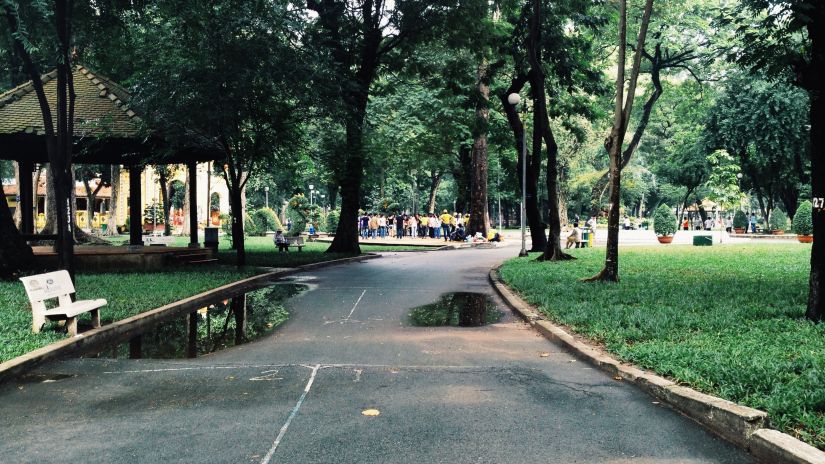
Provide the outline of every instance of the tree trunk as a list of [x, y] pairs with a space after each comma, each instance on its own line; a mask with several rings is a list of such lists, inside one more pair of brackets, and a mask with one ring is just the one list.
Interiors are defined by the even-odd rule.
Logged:
[[619, 278], [618, 256], [619, 234], [621, 173], [622, 167], [621, 162], [622, 146], [632, 111], [642, 56], [654, 0], [646, 0], [645, 7], [638, 37], [627, 91], [625, 100], [625, 67], [627, 24], [627, 0], [620, 0], [618, 55], [616, 85], [616, 97], [614, 111], [614, 121], [610, 134], [605, 143], [605, 147], [610, 157], [610, 166], [609, 170], [610, 178], [610, 203], [608, 217], [608, 231], [605, 264], [604, 269], [598, 274], [586, 281], [597, 281], [618, 282]]
[[43, 234], [56, 234], [58, 229], [58, 221], [57, 212], [58, 208], [57, 195], [53, 174], [52, 176], [53, 167], [51, 163], [49, 163], [46, 173], [45, 186], [46, 184], [46, 201], [47, 205], [45, 217], [46, 216], [45, 225], [43, 229]]
[[232, 182], [229, 186], [229, 192], [231, 208], [232, 222], [232, 226], [231, 230], [233, 246], [236, 251], [236, 265], [240, 267], [245, 265], [244, 226], [242, 190], [238, 182]]
[[190, 199], [191, 195], [189, 177], [188, 173], [184, 181], [184, 191], [183, 216], [184, 220], [182, 226], [181, 236], [189, 236], [191, 232], [190, 221], [189, 219], [190, 215]]
[[32, 262], [33, 258], [32, 250], [23, 239], [13, 221], [11, 212], [6, 199], [5, 195], [0, 195], [0, 279], [10, 280], [18, 277], [20, 272], [27, 269]]
[[166, 166], [162, 170], [157, 170], [160, 190], [164, 222], [164, 236], [170, 236], [172, 227], [171, 226], [170, 220], [169, 181], [167, 175]]
[[815, 6], [810, 15], [814, 18], [808, 26], [808, 30], [812, 46], [812, 60], [810, 64], [807, 78], [811, 105], [810, 117], [811, 123], [810, 137], [811, 179], [813, 203], [813, 231], [814, 239], [811, 258], [810, 289], [806, 317], [819, 323], [825, 320], [825, 153], [825, 101], [825, 71], [825, 30], [825, 5], [821, 2], [814, 2]]
[[[545, 226], [541, 219], [538, 207], [538, 181], [541, 162], [541, 151], [532, 153], [528, 151], [526, 155], [527, 169], [526, 199], [525, 206], [527, 225], [530, 229], [531, 241], [531, 251], [543, 252], [547, 244], [547, 238], [544, 231]], [[517, 171], [518, 185], [522, 188], [522, 183], [524, 164], [522, 158], [525, 140], [525, 128], [517, 109], [506, 100], [511, 93], [517, 93], [521, 90], [528, 79], [527, 75], [519, 74], [514, 78], [506, 92], [500, 96], [510, 127], [513, 132], [517, 154]]]
[[117, 230], [118, 203], [121, 192], [120, 191], [121, 185], [120, 180], [121, 168], [117, 165], [112, 165], [110, 168], [111, 182], [111, 194], [109, 203], [108, 218], [108, 223], [106, 235], [116, 235], [119, 233]]
[[534, 130], [533, 137], [533, 153], [540, 153], [544, 141], [547, 154], [546, 183], [548, 200], [547, 215], [549, 232], [548, 239], [544, 252], [537, 260], [542, 261], [556, 261], [574, 259], [562, 251], [560, 241], [561, 227], [559, 211], [558, 160], [558, 147], [551, 129], [547, 107], [545, 88], [545, 76], [542, 69], [541, 42], [541, 2], [536, 0], [533, 4], [533, 13], [530, 20], [530, 33], [528, 39], [528, 54], [531, 67], [529, 77], [534, 106], [533, 121]]
[[480, 231], [485, 238], [490, 227], [487, 207], [488, 155], [487, 135], [489, 123], [489, 89], [490, 83], [489, 68], [486, 60], [482, 60], [477, 69], [477, 88], [474, 131], [474, 142], [472, 152], [472, 185], [470, 199], [470, 217], [467, 232], [470, 236]]
[[428, 199], [427, 208], [427, 213], [435, 213], [437, 191], [441, 181], [442, 177], [441, 173], [432, 170], [431, 175], [431, 185]]
[[23, 192], [21, 190], [21, 183], [20, 179], [21, 175], [20, 170], [20, 164], [16, 161], [13, 163], [14, 167], [14, 172], [15, 184], [18, 189], [17, 199], [18, 197], [17, 206], [13, 215], [13, 222], [18, 229], [22, 230], [21, 224], [22, 222], [22, 217], [21, 204], [20, 200], [23, 196]]
[[464, 144], [459, 146], [457, 157], [457, 162], [452, 169], [453, 177], [455, 184], [455, 190], [456, 199], [455, 208], [458, 212], [463, 213], [468, 211], [470, 193], [470, 175], [472, 167], [472, 147]]
[[340, 217], [336, 234], [327, 252], [361, 254], [358, 235], [358, 215], [360, 192], [363, 173], [363, 123], [365, 114], [366, 100], [364, 100], [363, 105], [350, 114], [346, 129], [347, 159], [345, 165], [345, 173], [343, 178], [348, 180], [342, 184], [341, 189], [342, 205]]

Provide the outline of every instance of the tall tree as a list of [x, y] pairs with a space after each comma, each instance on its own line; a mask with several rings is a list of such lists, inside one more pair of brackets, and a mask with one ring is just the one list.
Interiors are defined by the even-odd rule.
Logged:
[[14, 0], [2, 0], [2, 8], [14, 40], [14, 52], [21, 60], [35, 90], [43, 121], [47, 151], [50, 165], [49, 172], [55, 186], [58, 223], [58, 239], [56, 243], [58, 258], [58, 267], [69, 271], [70, 275], [74, 275], [73, 237], [74, 227], [71, 198], [74, 187], [72, 169], [72, 150], [74, 130], [74, 107], [75, 97], [72, 73], [72, 17], [74, 4], [73, 0], [54, 0], [53, 8], [49, 8], [45, 3], [36, 2], [32, 5], [33, 13], [43, 18], [51, 18], [55, 28], [55, 52], [54, 61], [56, 65], [56, 103], [53, 109], [45, 93], [40, 67], [33, 57], [37, 47], [33, 45], [19, 6]]
[[390, 61], [390, 53], [396, 53], [395, 62], [399, 63], [408, 53], [410, 43], [422, 38], [453, 9], [454, 0], [427, 1], [415, 0], [397, 0], [393, 3], [383, 0], [307, 0], [307, 8], [317, 13], [316, 29], [311, 33], [311, 42], [319, 51], [319, 56], [328, 58], [324, 66], [330, 69], [331, 80], [326, 80], [323, 86], [341, 115], [346, 135], [345, 161], [341, 178], [347, 179], [341, 186], [342, 209], [335, 238], [327, 251], [359, 253], [357, 220], [364, 170], [364, 124], [370, 91], [382, 65]]
[[806, 315], [809, 319], [819, 322], [825, 320], [825, 3], [820, 0], [743, 0], [750, 13], [757, 12], [757, 18], [734, 18], [745, 43], [739, 50], [738, 60], [747, 66], [759, 69], [767, 69], [770, 74], [782, 78], [787, 78], [801, 88], [807, 91], [810, 99], [810, 143], [812, 203], [814, 203], [813, 216], [814, 243], [812, 248], [809, 298]]
[[172, 1], [158, 2], [158, 7], [143, 18], [139, 64], [145, 68], [140, 80], [140, 94], [155, 127], [165, 127], [178, 146], [191, 145], [194, 133], [205, 135], [219, 145], [225, 158], [218, 162], [229, 191], [232, 220], [232, 238], [238, 266], [245, 265], [244, 226], [244, 191], [249, 177], [265, 167], [274, 168], [283, 157], [279, 155], [294, 145], [299, 132], [298, 124], [301, 113], [297, 106], [307, 86], [301, 84], [303, 58], [298, 56], [292, 42], [298, 26], [297, 18], [286, 1], [247, 0], [221, 0], [207, 4], [194, 4]]
[[627, 28], [627, 0], [620, 0], [617, 64], [616, 89], [613, 126], [604, 144], [610, 159], [610, 204], [608, 216], [608, 231], [605, 268], [588, 281], [600, 281], [619, 282], [618, 254], [618, 242], [620, 214], [621, 158], [624, 141], [633, 107], [644, 47], [653, 7], [653, 0], [646, 0], [627, 86], [626, 99], [625, 91]]

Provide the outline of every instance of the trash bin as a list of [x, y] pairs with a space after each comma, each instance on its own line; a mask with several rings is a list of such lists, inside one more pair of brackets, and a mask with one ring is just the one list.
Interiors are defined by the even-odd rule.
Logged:
[[219, 244], [218, 233], [218, 228], [214, 227], [206, 227], [204, 230], [204, 246], [211, 249], [217, 250]]
[[713, 242], [712, 236], [708, 235], [697, 235], [693, 237], [693, 246], [712, 246]]
[[590, 247], [591, 243], [590, 239], [591, 233], [589, 232], [583, 232], [582, 235], [581, 247]]

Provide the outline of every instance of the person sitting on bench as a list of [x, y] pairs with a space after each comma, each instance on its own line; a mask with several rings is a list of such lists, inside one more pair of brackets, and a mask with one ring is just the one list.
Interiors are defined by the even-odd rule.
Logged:
[[577, 224], [573, 228], [570, 234], [567, 238], [566, 247], [564, 248], [568, 249], [572, 247], [579, 248], [581, 245], [581, 232]]
[[288, 243], [286, 238], [281, 230], [278, 230], [274, 238], [274, 242], [278, 248], [278, 252], [288, 251]]

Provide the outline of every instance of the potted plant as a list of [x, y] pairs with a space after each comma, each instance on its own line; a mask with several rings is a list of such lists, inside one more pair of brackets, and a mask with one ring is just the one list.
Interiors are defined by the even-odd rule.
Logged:
[[666, 244], [672, 242], [673, 236], [677, 229], [676, 218], [669, 206], [662, 204], [655, 211], [653, 215], [653, 224], [654, 230], [660, 243]]
[[740, 234], [744, 234], [748, 226], [748, 219], [746, 213], [740, 210], [737, 210], [734, 216], [733, 221], [733, 226], [735, 233]]
[[787, 215], [782, 211], [777, 209], [771, 214], [769, 222], [769, 226], [771, 233], [775, 235], [779, 235], [784, 234], [788, 221]]
[[812, 210], [812, 203], [806, 200], [800, 204], [792, 221], [792, 227], [793, 231], [797, 236], [798, 240], [803, 243], [812, 243], [813, 239]]
[[149, 232], [156, 231], [160, 231], [164, 230], [164, 216], [162, 206], [156, 202], [146, 206], [143, 216], [144, 222], [144, 230]]

